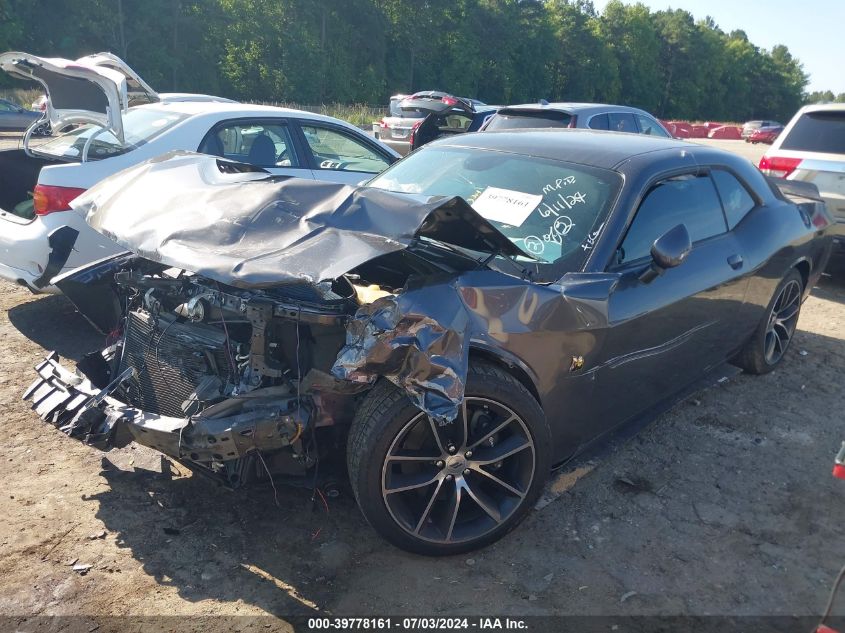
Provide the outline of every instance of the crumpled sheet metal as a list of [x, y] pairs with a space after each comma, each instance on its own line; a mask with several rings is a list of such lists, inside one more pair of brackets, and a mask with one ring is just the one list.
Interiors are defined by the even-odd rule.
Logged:
[[186, 152], [173, 152], [127, 169], [101, 182], [73, 201], [72, 208], [84, 214], [90, 226], [142, 257], [238, 287], [269, 287], [289, 283], [314, 283], [334, 279], [379, 256], [408, 247], [420, 235], [481, 251], [517, 255], [522, 251], [460, 198], [431, 198], [297, 178], [274, 177], [264, 171], [214, 157]]
[[416, 406], [440, 422], [448, 422], [456, 419], [463, 398], [468, 368], [470, 318], [455, 281], [451, 284], [439, 284], [412, 289], [395, 296], [385, 297], [361, 307], [347, 327], [346, 345], [341, 349], [331, 373], [338, 378], [358, 382], [373, 383], [378, 377], [385, 377], [406, 391]]

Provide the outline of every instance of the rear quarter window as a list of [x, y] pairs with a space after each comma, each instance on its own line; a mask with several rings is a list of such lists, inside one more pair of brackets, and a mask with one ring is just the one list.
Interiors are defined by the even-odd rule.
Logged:
[[802, 114], [782, 142], [780, 148], [786, 150], [792, 150], [839, 154], [845, 154], [845, 111], [823, 111], [819, 112], [810, 112]]
[[711, 173], [724, 209], [729, 229], [732, 230], [755, 205], [755, 201], [744, 186], [729, 172], [721, 170], [713, 170]]
[[596, 130], [609, 130], [609, 120], [608, 115], [604, 113], [592, 117], [589, 122], [589, 128]]

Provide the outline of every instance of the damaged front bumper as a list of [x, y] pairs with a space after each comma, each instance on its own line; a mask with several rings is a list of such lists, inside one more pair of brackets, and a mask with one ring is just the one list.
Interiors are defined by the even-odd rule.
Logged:
[[298, 441], [308, 423], [308, 415], [304, 408], [299, 407], [297, 397], [270, 390], [264, 394], [261, 390], [230, 399], [208, 409], [201, 415], [184, 418], [169, 417], [143, 411], [120, 401], [110, 395], [132, 376], [133, 369], [127, 369], [104, 388], [100, 390], [87, 378], [66, 369], [60, 364], [58, 355], [54, 352], [36, 366], [38, 377], [23, 395], [40, 417], [71, 437], [104, 451], [126, 446], [133, 440], [183, 462], [188, 461], [215, 472], [229, 469], [231, 464], [258, 451], [272, 451], [289, 446]]

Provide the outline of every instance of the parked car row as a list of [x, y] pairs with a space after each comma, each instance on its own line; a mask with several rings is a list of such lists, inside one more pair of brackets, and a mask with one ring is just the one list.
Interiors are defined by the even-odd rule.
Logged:
[[[49, 281], [58, 274], [119, 251], [118, 246], [89, 227], [82, 216], [70, 210], [70, 201], [104, 178], [143, 161], [171, 151], [199, 151], [260, 166], [273, 174], [354, 184], [384, 169], [398, 158], [398, 154], [369, 137], [354, 126], [329, 117], [293, 110], [244, 104], [205, 95], [175, 95], [162, 98], [124, 64], [112, 56], [102, 56], [109, 61], [109, 67], [77, 60], [44, 59], [21, 53], [0, 54], [0, 66], [8, 72], [42, 84], [52, 98], [47, 107], [48, 119], [56, 130], [72, 122], [77, 127], [38, 146], [0, 153], [0, 276], [36, 291], [56, 291]], [[143, 104], [130, 106], [129, 100]], [[75, 82], [61, 81], [70, 76]]]
[[[53, 352], [37, 368], [37, 377], [24, 396], [42, 418], [72, 437], [104, 451], [136, 441], [232, 488], [273, 479], [328, 486], [343, 458], [353, 493], [369, 524], [393, 545], [425, 555], [457, 554], [489, 544], [511, 531], [534, 508], [552, 467], [574, 457], [619, 426], [670, 403], [713, 368], [729, 360], [753, 375], [769, 372], [781, 362], [790, 346], [804, 299], [818, 279], [832, 250], [833, 222], [815, 184], [767, 179], [753, 164], [733, 154], [671, 138], [657, 121], [638, 109], [586, 104], [536, 104], [498, 109], [477, 134], [454, 134], [448, 118], [475, 119], [485, 106], [445, 95], [415, 95], [404, 107], [429, 112], [416, 131], [438, 137], [404, 158], [349, 125], [309, 113], [228, 103], [163, 101], [148, 87], [141, 90], [145, 105], [127, 103], [128, 84], [140, 85], [129, 68], [46, 60], [16, 53], [0, 56], [0, 65], [46, 85], [50, 121], [74, 120], [80, 127], [37, 148], [0, 157], [0, 174], [18, 170], [19, 187], [4, 182], [0, 234], [3, 261], [28, 287], [60, 289], [107, 338], [107, 347], [84, 357], [73, 374]], [[32, 211], [11, 202], [23, 195], [37, 181]], [[66, 93], [52, 80], [70, 71], [77, 80]], [[23, 261], [35, 251], [44, 263]]]
[[672, 136], [658, 120], [643, 110], [626, 106], [584, 103], [552, 103], [541, 101], [537, 103], [507, 106], [490, 106], [476, 100], [452, 96], [447, 93], [430, 91], [391, 97], [388, 116], [373, 125], [374, 137], [386, 142], [403, 154], [443, 136], [485, 130], [497, 130], [531, 128], [580, 128], [645, 134], [666, 137]]

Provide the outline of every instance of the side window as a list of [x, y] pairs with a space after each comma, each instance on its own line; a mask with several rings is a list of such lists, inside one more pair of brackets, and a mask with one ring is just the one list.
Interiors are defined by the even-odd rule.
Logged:
[[729, 172], [721, 170], [713, 170], [711, 173], [723, 205], [730, 230], [732, 230], [755, 205], [755, 202], [744, 186]]
[[631, 133], [638, 133], [638, 129], [635, 122], [634, 116], [629, 113], [613, 112], [609, 114], [609, 129], [613, 131]]
[[641, 204], [625, 237], [617, 257], [617, 263], [628, 262], [649, 256], [651, 247], [655, 240], [669, 230], [680, 224], [685, 224], [693, 243], [726, 232], [726, 227], [721, 205], [712, 181], [709, 176], [685, 175], [660, 182], [651, 188]]
[[647, 135], [651, 135], [668, 138], [669, 136], [659, 123], [650, 117], [638, 114], [636, 117], [641, 133]]
[[385, 169], [389, 164], [388, 160], [359, 140], [353, 138], [351, 134], [314, 125], [301, 125], [306, 141], [312, 152], [316, 163], [319, 169], [326, 169], [374, 173], [378, 173]]
[[589, 122], [589, 128], [596, 130], [609, 130], [609, 118], [607, 113], [593, 116]]
[[460, 114], [450, 114], [450, 115], [439, 117], [437, 123], [438, 127], [441, 131], [461, 133], [467, 131], [472, 122], [472, 116]]
[[300, 167], [294, 151], [288, 127], [282, 123], [240, 121], [236, 123], [226, 124], [216, 128], [206, 136], [199, 148], [199, 152], [223, 157], [263, 167]]
[[4, 102], [0, 102], [0, 111], [13, 111], [13, 109], [11, 105]]

